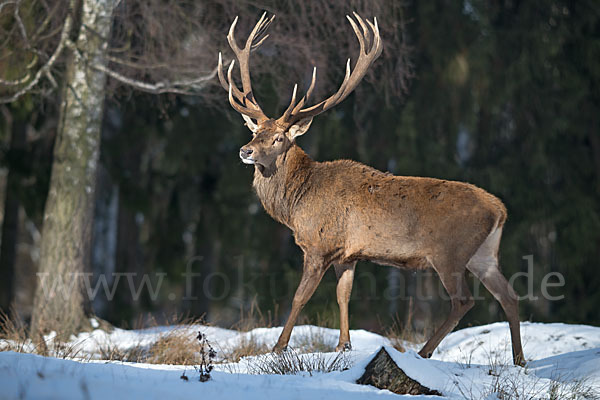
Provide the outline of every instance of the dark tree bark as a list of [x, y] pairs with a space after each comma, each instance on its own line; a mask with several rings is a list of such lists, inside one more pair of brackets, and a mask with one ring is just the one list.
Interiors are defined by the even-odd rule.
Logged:
[[428, 388], [406, 375], [404, 371], [398, 367], [386, 350], [382, 347], [381, 349], [365, 369], [365, 373], [357, 380], [358, 384], [372, 385], [380, 389], [386, 389], [398, 394], [423, 395], [435, 395], [442, 396], [440, 392]]
[[[19, 232], [19, 213], [20, 205], [19, 194], [20, 178], [18, 169], [9, 168], [6, 184], [6, 193], [4, 207], [4, 217], [2, 225], [2, 232], [0, 250], [0, 310], [10, 316], [10, 307], [14, 297], [14, 284], [16, 253], [16, 249]], [[20, 158], [26, 142], [26, 122], [17, 118], [12, 121], [10, 147], [8, 157], [10, 160]]]

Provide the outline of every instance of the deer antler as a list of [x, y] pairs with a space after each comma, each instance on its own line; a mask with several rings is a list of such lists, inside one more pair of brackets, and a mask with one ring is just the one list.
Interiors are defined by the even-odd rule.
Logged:
[[[360, 47], [359, 57], [352, 71], [349, 58], [346, 64], [346, 73], [343, 81], [337, 92], [328, 98], [308, 108], [303, 108], [313, 92], [316, 81], [316, 67], [314, 68], [311, 83], [305, 95], [296, 103], [297, 83], [294, 87], [290, 104], [282, 116], [276, 121], [282, 125], [290, 125], [302, 119], [313, 117], [333, 107], [343, 101], [355, 88], [365, 75], [369, 67], [381, 54], [383, 47], [375, 17], [373, 23], [367, 20], [366, 22], [354, 11], [355, 22], [349, 15], [347, 17], [358, 39]], [[240, 112], [249, 125], [255, 126], [250, 117], [260, 122], [269, 119], [263, 112], [253, 95], [249, 69], [249, 60], [250, 52], [260, 46], [269, 35], [264, 33], [274, 19], [274, 15], [268, 18], [264, 12], [250, 34], [243, 49], [238, 48], [234, 35], [238, 17], [235, 18], [230, 28], [227, 39], [240, 64], [240, 71], [243, 87], [241, 92], [237, 87], [232, 78], [232, 73], [235, 61], [233, 60], [228, 69], [226, 79], [223, 69], [221, 52], [219, 54], [218, 74], [221, 85], [229, 92], [229, 101], [233, 108]]]
[[242, 85], [242, 91], [239, 90], [232, 79], [232, 73], [235, 61], [233, 59], [229, 66], [226, 79], [223, 71], [222, 56], [219, 52], [218, 74], [220, 82], [224, 89], [229, 92], [229, 101], [233, 108], [242, 114], [248, 123], [247, 116], [260, 121], [268, 119], [253, 96], [249, 68], [249, 60], [250, 52], [260, 46], [269, 35], [265, 33], [267, 29], [275, 17], [274, 15], [267, 19], [265, 11], [247, 38], [244, 49], [239, 48], [235, 39], [235, 28], [239, 17], [235, 18], [230, 28], [227, 38], [230, 46], [239, 62]]
[[[333, 107], [343, 101], [356, 87], [366, 73], [370, 65], [378, 58], [382, 51], [383, 47], [379, 32], [376, 17], [373, 23], [367, 20], [366, 23], [355, 11], [353, 14], [361, 28], [362, 32], [355, 21], [349, 15], [347, 18], [351, 25], [358, 39], [360, 47], [360, 54], [353, 71], [351, 71], [349, 58], [346, 64], [346, 73], [343, 81], [337, 92], [328, 98], [308, 108], [302, 108], [312, 93], [315, 84], [316, 76], [316, 66], [313, 70], [313, 77], [309, 88], [305, 96], [296, 104], [296, 98], [297, 84], [294, 88], [291, 103], [278, 122], [291, 125], [291, 124], [305, 118], [313, 117]], [[371, 41], [371, 30], [373, 33], [373, 37]]]

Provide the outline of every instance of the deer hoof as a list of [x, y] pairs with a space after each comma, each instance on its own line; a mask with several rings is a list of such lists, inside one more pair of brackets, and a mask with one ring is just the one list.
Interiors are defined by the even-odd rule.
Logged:
[[273, 347], [272, 352], [275, 353], [280, 354], [284, 352], [288, 349], [288, 347], [287, 345], [283, 345], [277, 344]]
[[336, 350], [338, 352], [349, 351], [353, 348], [352, 347], [350, 342], [344, 342], [346, 343], [341, 343], [337, 345]]
[[526, 362], [522, 355], [521, 356], [513, 357], [513, 362], [515, 366], [525, 367], [527, 363]]
[[432, 356], [432, 352], [424, 352], [423, 349], [417, 354], [423, 358], [430, 358]]

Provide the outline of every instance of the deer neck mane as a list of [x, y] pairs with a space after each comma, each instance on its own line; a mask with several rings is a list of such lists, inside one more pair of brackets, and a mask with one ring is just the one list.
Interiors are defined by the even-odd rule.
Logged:
[[293, 215], [296, 207], [310, 186], [308, 182], [314, 162], [298, 145], [294, 144], [289, 150], [278, 157], [273, 168], [269, 170], [263, 168], [255, 167], [253, 186], [264, 208], [271, 217], [293, 229]]

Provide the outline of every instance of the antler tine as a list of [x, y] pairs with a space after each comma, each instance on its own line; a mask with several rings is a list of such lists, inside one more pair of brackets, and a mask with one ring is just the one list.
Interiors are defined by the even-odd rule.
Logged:
[[[271, 24], [275, 16], [267, 17], [265, 12], [256, 24], [247, 39], [243, 49], [239, 47], [235, 38], [235, 29], [239, 18], [236, 16], [230, 27], [227, 37], [228, 42], [238, 61], [242, 84], [242, 90], [238, 89], [232, 78], [232, 73], [234, 62], [232, 61], [228, 70], [226, 79], [223, 71], [222, 56], [219, 52], [219, 57], [218, 72], [219, 80], [224, 89], [230, 92], [230, 103], [236, 110], [244, 115], [249, 116], [258, 120], [264, 120], [268, 119], [254, 98], [252, 91], [249, 68], [249, 60], [250, 52], [260, 46], [269, 35], [263, 35], [270, 24]], [[255, 44], [254, 41], [256, 37], [260, 38]]]
[[[367, 22], [374, 34], [374, 38], [370, 48], [367, 52], [364, 50], [365, 46], [365, 37], [359, 33], [358, 29], [354, 29], [361, 47], [361, 53], [354, 67], [350, 82], [341, 98], [343, 99], [352, 92], [366, 73], [370, 64], [381, 54], [382, 48], [378, 27], [374, 18], [375, 24], [374, 24], [367, 20]], [[356, 24], [352, 24], [354, 28]], [[365, 52], [363, 58], [363, 50]]]
[[251, 50], [252, 51], [256, 49], [262, 45], [262, 44], [269, 36], [269, 34], [266, 34], [265, 36], [261, 38], [258, 42], [252, 45]]
[[[368, 68], [381, 53], [382, 49], [382, 44], [376, 19], [373, 24], [368, 20], [364, 21], [357, 13], [352, 13], [358, 22], [358, 25], [349, 15], [347, 17], [358, 40], [360, 48], [359, 55], [353, 70], [351, 71], [349, 58], [346, 67], [346, 73], [344, 79], [337, 92], [328, 98], [310, 107], [302, 109], [303, 106], [308, 96], [303, 97], [296, 107], [289, 113], [289, 108], [279, 120], [285, 123], [290, 124], [301, 119], [306, 118], [313, 117], [338, 104], [346, 98], [356, 87], [367, 72]], [[314, 77], [316, 74], [316, 69], [313, 73], [313, 81], [309, 90], [310, 92], [314, 86]], [[371, 41], [371, 32], [374, 38]]]
[[363, 33], [363, 35], [367, 44], [371, 43], [371, 36], [370, 31], [367, 26], [364, 22], [362, 18], [355, 12], [353, 12], [354, 17], [357, 19], [362, 29]]
[[238, 20], [238, 16], [236, 16], [233, 21], [228, 32], [227, 39], [230, 46], [236, 55], [240, 52], [240, 48], [238, 46], [234, 36], [235, 28], [237, 24]]
[[346, 17], [350, 23], [356, 35], [359, 42], [360, 49], [359, 58], [360, 60], [360, 55], [365, 54], [366, 54], [365, 45], [365, 40], [364, 33], [361, 33], [358, 27], [354, 21], [351, 17], [347, 15]]
[[245, 51], [250, 48], [254, 39], [260, 31], [261, 33], [262, 31], [263, 25], [264, 25], [267, 12], [264, 12], [261, 16], [259, 20], [254, 27], [248, 37], [244, 48], [243, 51]]
[[[237, 16], [228, 34], [228, 40], [239, 62], [243, 91], [244, 96], [253, 102], [254, 102], [252, 91], [249, 67], [249, 57], [254, 39], [259, 31], [262, 33], [268, 26], [273, 19], [274, 18], [266, 19], [266, 13], [265, 11], [249, 35], [244, 48], [242, 50], [238, 47], [234, 37], [235, 25], [237, 21]], [[261, 44], [265, 37], [257, 43]]]
[[[231, 84], [233, 91], [234, 96], [241, 102], [243, 102], [243, 95], [241, 91], [237, 87], [234, 82], [230, 78], [230, 74], [228, 73], [228, 77], [229, 81], [225, 79], [225, 75], [223, 72], [222, 55], [219, 51], [218, 70], [218, 77], [221, 84], [224, 89], [228, 92], [230, 84]], [[232, 63], [228, 70], [232, 68]]]
[[374, 23], [371, 23], [371, 22], [367, 20], [367, 22], [370, 26], [375, 33], [376, 31], [376, 35], [374, 39], [375, 44], [374, 45], [376, 48], [376, 57], [380, 56], [383, 50], [383, 46], [381, 38], [379, 34], [379, 30], [376, 17], [374, 17]]
[[[345, 89], [351, 76], [350, 59], [348, 59], [346, 65], [346, 71], [344, 79], [337, 92], [326, 100], [324, 100], [317, 104], [312, 106], [305, 109], [300, 110], [300, 115], [305, 115], [312, 114], [316, 115], [337, 104]], [[304, 116], [300, 117], [304, 119]]]
[[261, 38], [251, 45], [251, 51], [252, 51], [259, 47], [269, 36], [269, 34], [265, 34], [266, 31], [275, 18], [275, 15], [272, 16], [267, 20], [263, 22], [255, 37], [256, 38]]
[[313, 72], [312, 76], [311, 83], [306, 93], [294, 108], [292, 112], [292, 115], [296, 113], [303, 107], [310, 97], [314, 89], [316, 81], [316, 74], [317, 68], [313, 66]]
[[252, 108], [246, 107], [246, 98], [242, 96], [242, 99], [238, 98], [239, 102], [243, 104], [239, 104], [235, 100], [233, 96], [233, 92], [235, 87], [233, 83], [232, 77], [232, 73], [235, 62], [233, 59], [228, 69], [227, 75], [228, 83], [229, 101], [232, 107], [243, 115], [249, 116], [258, 120], [263, 120], [261, 119], [266, 118], [260, 109], [254, 108], [255, 104], [250, 101], [247, 102], [252, 106]]
[[295, 107], [296, 103], [297, 87], [298, 87], [297, 82], [294, 86], [293, 92], [290, 104], [284, 113], [282, 119], [287, 120]]
[[250, 117], [258, 120], [262, 120], [264, 116], [262, 111], [250, 109], [242, 106], [238, 104], [235, 100], [233, 96], [232, 86], [230, 83], [228, 92], [229, 94], [229, 100], [230, 104], [233, 108], [244, 116]]
[[[260, 22], [260, 26], [255, 35], [255, 38], [259, 38], [264, 35], [264, 34], [270, 25], [273, 21], [276, 15], [272, 15], [269, 19], [265, 20], [261, 23]], [[259, 46], [264, 40], [268, 35], [263, 36], [258, 42], [252, 45], [252, 48], [255, 48]]]

